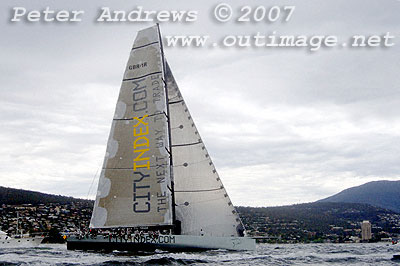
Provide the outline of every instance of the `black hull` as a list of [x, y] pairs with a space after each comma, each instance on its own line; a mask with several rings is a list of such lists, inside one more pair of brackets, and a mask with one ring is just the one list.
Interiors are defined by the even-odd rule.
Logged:
[[70, 250], [96, 251], [105, 252], [111, 252], [116, 250], [120, 251], [137, 252], [153, 252], [157, 250], [180, 252], [186, 251], [192, 252], [210, 250], [209, 248], [189, 247], [174, 245], [175, 246], [150, 243], [144, 243], [122, 242], [108, 242], [77, 240], [67, 241], [67, 249]]
[[163, 235], [153, 236], [147, 234], [143, 235], [134, 235], [130, 237], [105, 237], [101, 236], [80, 238], [73, 236], [70, 237], [67, 242], [67, 250], [101, 251], [108, 252], [116, 250], [120, 251], [137, 252], [146, 251], [153, 252], [156, 250], [160, 250], [177, 252], [182, 251], [202, 251], [216, 249], [222, 249], [238, 251], [243, 250], [255, 250], [256, 247], [254, 239], [241, 237], [223, 237], [201, 236], [179, 235]]

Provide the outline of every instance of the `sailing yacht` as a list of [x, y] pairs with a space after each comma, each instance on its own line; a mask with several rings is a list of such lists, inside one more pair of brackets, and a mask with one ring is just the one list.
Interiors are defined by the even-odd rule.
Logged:
[[42, 241], [45, 238], [42, 236], [34, 236], [32, 237], [28, 235], [30, 234], [23, 234], [21, 229], [20, 226], [19, 218], [19, 214], [17, 211], [17, 234], [12, 237], [10, 236], [5, 232], [0, 230], [0, 248], [24, 248], [35, 247], [39, 245]]
[[0, 231], [0, 248], [22, 248], [35, 247], [39, 245], [42, 241], [44, 237], [39, 236], [33, 237], [31, 237], [20, 235], [16, 237], [11, 237], [7, 235], [4, 231]]
[[67, 241], [67, 249], [96, 250], [204, 250], [208, 249], [251, 250], [255, 249], [255, 240], [245, 236], [245, 229], [223, 185], [192, 118], [164, 55], [160, 31], [157, 25], [138, 32], [132, 48], [123, 78], [109, 137], [90, 225], [91, 230], [97, 230], [98, 235], [72, 236]]

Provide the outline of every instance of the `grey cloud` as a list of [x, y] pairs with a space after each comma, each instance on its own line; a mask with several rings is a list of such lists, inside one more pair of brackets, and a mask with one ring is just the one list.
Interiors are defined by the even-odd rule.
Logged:
[[[398, 116], [400, 109], [398, 61], [400, 50], [397, 46], [386, 49], [342, 49], [338, 48], [311, 53], [303, 49], [184, 49], [167, 47], [165, 51], [170, 65], [207, 147], [235, 204], [248, 205], [279, 205], [317, 200], [350, 186], [377, 179], [396, 179], [399, 171], [399, 137], [400, 122]], [[0, 81], [0, 121], [2, 128], [0, 135], [0, 175], [1, 185], [33, 189], [45, 192], [86, 197], [93, 177], [103, 158], [110, 124], [124, 69], [135, 32], [149, 24], [135, 23], [98, 24], [93, 21], [100, 6], [109, 6], [115, 9], [129, 10], [140, 4], [149, 10], [191, 9], [199, 11], [199, 21], [192, 23], [162, 23], [161, 28], [164, 35], [185, 34], [207, 34], [216, 39], [229, 34], [268, 33], [274, 29], [279, 33], [308, 34], [338, 34], [341, 40], [353, 34], [381, 34], [387, 31], [398, 34], [399, 1], [320, 1], [286, 2], [297, 6], [292, 21], [285, 24], [219, 24], [209, 18], [216, 1], [198, 3], [174, 1], [166, 3], [143, 1], [132, 3], [124, 1], [69, 2], [40, 1], [20, 3], [27, 8], [41, 8], [48, 5], [57, 9], [82, 9], [86, 11], [83, 22], [75, 24], [8, 24], [9, 9], [17, 4], [11, 1], [3, 1], [0, 5], [2, 9], [0, 53], [2, 59]], [[234, 8], [244, 5], [244, 1], [230, 1]], [[265, 5], [265, 1], [254, 1], [251, 6]]]

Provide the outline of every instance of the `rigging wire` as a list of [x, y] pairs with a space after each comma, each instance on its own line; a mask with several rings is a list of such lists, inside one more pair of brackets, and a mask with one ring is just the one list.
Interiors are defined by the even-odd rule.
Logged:
[[218, 188], [207, 189], [195, 190], [175, 190], [175, 192], [184, 193], [188, 193], [203, 192], [208, 192], [220, 190], [224, 189], [224, 187], [222, 186]]
[[89, 195], [93, 186], [95, 180], [99, 170], [100, 170], [101, 166], [101, 164], [96, 171], [95, 175], [94, 175], [90, 186], [88, 191], [86, 199], [87, 198], [89, 201]]

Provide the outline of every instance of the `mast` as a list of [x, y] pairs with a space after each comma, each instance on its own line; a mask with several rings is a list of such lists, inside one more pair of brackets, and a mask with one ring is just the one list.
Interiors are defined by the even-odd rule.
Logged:
[[169, 140], [169, 144], [170, 166], [170, 173], [171, 185], [172, 207], [172, 217], [173, 223], [176, 227], [175, 199], [174, 183], [173, 168], [173, 163], [172, 148], [171, 127], [170, 118], [169, 101], [167, 84], [165, 76], [166, 64], [165, 60], [164, 55], [162, 40], [160, 30], [159, 23], [156, 23], [157, 26], [159, 37], [160, 46], [162, 62], [163, 70], [163, 80], [165, 88], [167, 116], [167, 123]]

